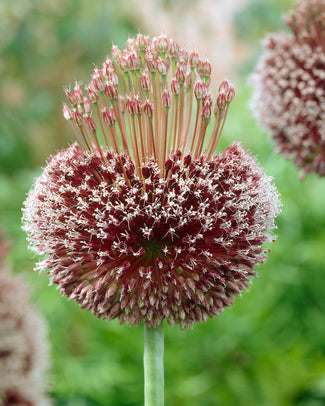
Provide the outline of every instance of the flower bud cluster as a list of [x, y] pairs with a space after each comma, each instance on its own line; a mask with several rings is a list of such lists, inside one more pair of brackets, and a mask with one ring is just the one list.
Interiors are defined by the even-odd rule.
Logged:
[[324, 130], [325, 114], [325, 0], [312, 0], [308, 1], [298, 0], [294, 11], [287, 17], [286, 21], [292, 33], [279, 33], [268, 38], [265, 43], [265, 51], [257, 66], [255, 74], [252, 79], [255, 88], [253, 103], [254, 111], [264, 127], [270, 132], [275, 142], [277, 151], [287, 158], [293, 158], [295, 165], [302, 169], [302, 176], [312, 171], [321, 176], [325, 176], [325, 134]]
[[46, 383], [43, 375], [47, 367], [47, 348], [45, 337], [45, 328], [44, 323], [37, 311], [28, 301], [28, 291], [24, 283], [21, 279], [12, 276], [4, 263], [9, 245], [4, 240], [0, 230], [0, 405], [26, 405], [35, 406], [42, 405], [47, 406], [51, 403], [45, 394]]

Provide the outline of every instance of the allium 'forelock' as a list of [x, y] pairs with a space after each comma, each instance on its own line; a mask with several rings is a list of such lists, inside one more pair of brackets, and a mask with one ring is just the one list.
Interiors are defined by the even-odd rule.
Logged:
[[28, 292], [21, 279], [12, 277], [2, 261], [5, 259], [5, 244], [0, 234], [0, 406], [9, 406], [23, 405], [30, 406], [46, 406], [50, 404], [49, 398], [45, 394], [46, 383], [43, 375], [47, 367], [47, 346], [45, 336], [45, 325], [37, 311], [28, 301]]
[[325, 176], [325, 47], [325, 0], [301, 0], [296, 3], [296, 9], [285, 19], [291, 34], [281, 33], [270, 36], [264, 43], [265, 51], [260, 60], [252, 79], [254, 85], [253, 108], [265, 128], [269, 130], [276, 144], [277, 151], [284, 154], [286, 158], [293, 158], [296, 166], [303, 169], [302, 175], [312, 171], [321, 176]]
[[[226, 80], [220, 86], [214, 108], [215, 122], [210, 140], [205, 139], [206, 129], [211, 119], [212, 99], [208, 89], [212, 65], [206, 60], [201, 60], [195, 50], [188, 54], [165, 36], [150, 40], [140, 34], [135, 40], [129, 38], [127, 50], [123, 52], [113, 46], [112, 59], [106, 58], [102, 69], [95, 68], [85, 99], [81, 86], [77, 83], [73, 92], [66, 90], [70, 106], [64, 106], [63, 113], [72, 125], [79, 141], [53, 157], [35, 183], [25, 203], [24, 228], [28, 234], [31, 247], [46, 257], [37, 267], [52, 274], [52, 283], [60, 285], [61, 292], [98, 317], [138, 325], [141, 321], [156, 328], [165, 317], [171, 326], [176, 323], [183, 329], [217, 315], [233, 302], [233, 297], [249, 286], [249, 276], [256, 274], [252, 267], [266, 259], [262, 244], [275, 240], [270, 231], [274, 228], [274, 219], [279, 213], [278, 195], [271, 181], [248, 152], [237, 142], [218, 155], [213, 156], [235, 90]], [[192, 105], [196, 101], [195, 119], [191, 123]], [[100, 139], [107, 145], [103, 148]]]

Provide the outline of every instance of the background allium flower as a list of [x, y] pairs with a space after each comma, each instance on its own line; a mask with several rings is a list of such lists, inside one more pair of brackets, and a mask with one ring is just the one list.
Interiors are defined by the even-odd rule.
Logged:
[[47, 348], [45, 338], [45, 326], [37, 311], [28, 301], [28, 292], [21, 279], [12, 277], [3, 262], [6, 255], [5, 243], [0, 234], [0, 404], [4, 406], [14, 405], [35, 406], [50, 405], [49, 399], [45, 395], [45, 381], [43, 375], [47, 366]]
[[[81, 145], [74, 144], [51, 159], [26, 200], [24, 212], [24, 221], [31, 245], [40, 254], [46, 254], [46, 259], [39, 263], [39, 270], [47, 270], [52, 276], [52, 282], [60, 286], [61, 292], [100, 318], [118, 319], [129, 324], [138, 324], [143, 321], [150, 326], [158, 326], [165, 317], [172, 326], [176, 322], [184, 329], [215, 315], [234, 302], [232, 297], [248, 287], [250, 275], [255, 275], [253, 267], [265, 259], [261, 245], [274, 239], [270, 234], [279, 205], [277, 193], [271, 181], [257, 165], [254, 158], [237, 143], [213, 157], [234, 92], [233, 86], [226, 81], [221, 83], [214, 107], [215, 122], [210, 140], [205, 139], [206, 129], [210, 121], [213, 103], [208, 89], [211, 67], [209, 61], [200, 59], [196, 50], [188, 53], [164, 35], [151, 40], [139, 34], [136, 39], [129, 39], [124, 52], [113, 45], [111, 59], [107, 58], [101, 69], [95, 68], [85, 98], [83, 89], [77, 82], [73, 91], [66, 91], [70, 107], [64, 105], [63, 114], [71, 123]], [[191, 120], [193, 99], [197, 101], [195, 117]], [[100, 147], [100, 139], [107, 145]]]
[[296, 8], [285, 20], [292, 33], [280, 33], [269, 37], [264, 43], [265, 51], [257, 66], [253, 81], [255, 88], [255, 93], [253, 103], [254, 109], [265, 128], [269, 130], [276, 143], [277, 150], [288, 158], [293, 158], [296, 166], [303, 169], [303, 173], [314, 171], [321, 176], [325, 176], [325, 41], [325, 0], [301, 0], [296, 2]]

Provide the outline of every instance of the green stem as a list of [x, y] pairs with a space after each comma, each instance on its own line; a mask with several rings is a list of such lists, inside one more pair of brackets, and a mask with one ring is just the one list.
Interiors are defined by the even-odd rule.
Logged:
[[149, 327], [144, 323], [144, 361], [145, 401], [145, 406], [164, 406], [164, 365], [163, 361], [164, 347], [164, 337], [163, 322], [156, 328]]

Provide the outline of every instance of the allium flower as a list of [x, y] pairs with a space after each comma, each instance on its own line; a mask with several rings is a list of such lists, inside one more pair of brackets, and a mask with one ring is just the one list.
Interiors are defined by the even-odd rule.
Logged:
[[[210, 141], [205, 136], [212, 112], [212, 99], [208, 90], [211, 68], [209, 61], [200, 59], [196, 50], [188, 53], [163, 35], [151, 40], [140, 34], [134, 39], [129, 39], [124, 52], [113, 45], [111, 59], [107, 58], [101, 69], [95, 68], [85, 96], [80, 84], [76, 83], [74, 91], [65, 91], [70, 105], [63, 108], [65, 118], [70, 121], [79, 141], [52, 158], [29, 194], [24, 209], [24, 227], [29, 235], [30, 243], [37, 253], [46, 255], [46, 259], [39, 263], [39, 270], [47, 270], [52, 276], [52, 283], [59, 285], [63, 294], [77, 301], [83, 309], [91, 310], [98, 318], [118, 319], [130, 325], [142, 322], [155, 328], [165, 317], [171, 326], [176, 322], [184, 329], [215, 315], [233, 303], [233, 297], [249, 286], [249, 276], [255, 275], [254, 266], [264, 261], [266, 251], [260, 246], [275, 239], [270, 234], [279, 211], [278, 195], [271, 181], [257, 165], [254, 158], [237, 143], [213, 157], [234, 92], [233, 86], [223, 80], [213, 109], [215, 120]], [[194, 118], [192, 114], [194, 100], [196, 104]]]
[[43, 406], [51, 404], [44, 393], [45, 389], [44, 372], [47, 366], [47, 351], [45, 339], [45, 327], [37, 311], [28, 301], [28, 292], [21, 279], [13, 278], [3, 264], [6, 254], [5, 244], [0, 234], [0, 406], [7, 406]]
[[298, 0], [295, 9], [285, 20], [292, 33], [287, 34], [282, 32], [269, 37], [264, 43], [265, 51], [257, 66], [253, 81], [255, 88], [253, 107], [265, 128], [269, 130], [276, 143], [277, 151], [284, 154], [286, 158], [293, 158], [296, 166], [303, 169], [303, 175], [312, 170], [321, 176], [325, 176], [325, 13], [325, 0]]

